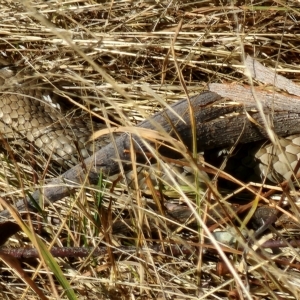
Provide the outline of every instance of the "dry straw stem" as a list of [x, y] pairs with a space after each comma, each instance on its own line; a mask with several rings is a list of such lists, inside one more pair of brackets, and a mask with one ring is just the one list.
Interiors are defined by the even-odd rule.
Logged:
[[[154, 113], [185, 97], [186, 92], [191, 96], [205, 90], [209, 83], [232, 83], [249, 84], [248, 79], [244, 74], [244, 61], [247, 53], [275, 72], [297, 83], [299, 79], [299, 5], [297, 1], [277, 2], [266, 1], [234, 3], [214, 1], [100, 1], [38, 1], [1, 1], [1, 52], [0, 61], [3, 66], [14, 64], [28, 76], [38, 78], [53, 85], [57, 93], [66, 95], [69, 103], [71, 99], [107, 122], [129, 128]], [[57, 246], [85, 246], [96, 247], [100, 245], [137, 245], [136, 234], [139, 233], [139, 244], [144, 250], [140, 252], [138, 246], [135, 253], [112, 254], [108, 249], [108, 255], [95, 258], [56, 259], [71, 285], [78, 299], [205, 299], [226, 298], [234, 294], [241, 298], [253, 299], [258, 297], [298, 299], [299, 290], [298, 257], [293, 249], [287, 248], [290, 252], [278, 254], [277, 264], [273, 263], [274, 255], [269, 253], [248, 252], [252, 259], [245, 262], [240, 254], [229, 256], [235, 275], [222, 276], [214, 272], [220, 256], [214, 252], [204, 253], [199, 264], [198, 242], [200, 240], [198, 227], [187, 227], [195, 219], [203, 218], [195, 204], [196, 196], [202, 199], [200, 211], [206, 207], [210, 218], [216, 218], [210, 209], [213, 198], [209, 192], [198, 189], [191, 183], [188, 190], [177, 182], [175, 169], [161, 158], [159, 170], [173, 177], [167, 188], [173, 191], [172, 198], [165, 197], [161, 181], [166, 185], [166, 179], [157, 180], [158, 189], [153, 189], [148, 180], [146, 186], [150, 194], [118, 182], [111, 183], [105, 179], [99, 180], [98, 187], [90, 187], [87, 182], [77, 194], [56, 204], [46, 211], [48, 218], [37, 219], [34, 226], [41, 229], [39, 233], [46, 244]], [[41, 172], [37, 174], [37, 179], [32, 179], [32, 167], [28, 160], [19, 165], [19, 175], [11, 160], [3, 155], [0, 184], [2, 197], [14, 200], [43, 184]], [[15, 273], [2, 266], [0, 292], [2, 298], [17, 299], [34, 299], [38, 296], [25, 286]], [[45, 269], [41, 267], [35, 282], [49, 299], [54, 299], [55, 293], [66, 299], [65, 291], [56, 280], [55, 287], [50, 285]], [[193, 212], [186, 221], [171, 220], [179, 227], [167, 226], [170, 211], [179, 208], [182, 202], [189, 204]], [[32, 245], [24, 235], [19, 235], [9, 241], [10, 246], [18, 247]], [[37, 267], [36, 260], [25, 265], [27, 274], [34, 272]], [[136, 229], [137, 222], [134, 216], [142, 216], [144, 228]], [[158, 214], [153, 199], [162, 203], [164, 208]], [[149, 250], [154, 244], [160, 246], [161, 251], [155, 254]], [[279, 263], [280, 259], [294, 262], [293, 267]], [[46, 173], [47, 179], [57, 175], [58, 169]], [[125, 234], [111, 230], [117, 225], [124, 229]], [[196, 168], [195, 160], [189, 160], [192, 170]], [[147, 166], [147, 172], [151, 174], [155, 172], [151, 166]], [[219, 199], [225, 208], [229, 206], [227, 201]], [[237, 268], [244, 262], [245, 269]], [[138, 198], [140, 206], [135, 205]]]

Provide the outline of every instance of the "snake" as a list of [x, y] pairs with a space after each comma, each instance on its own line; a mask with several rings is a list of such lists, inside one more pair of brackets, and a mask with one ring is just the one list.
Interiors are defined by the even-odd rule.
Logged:
[[[0, 69], [0, 77], [2, 80], [2, 87], [9, 86], [8, 90], [3, 87], [0, 96], [0, 130], [1, 138], [7, 141], [11, 141], [13, 145], [19, 145], [30, 144], [36, 151], [41, 152], [52, 159], [56, 163], [69, 167], [77, 163], [81, 157], [85, 159], [100, 148], [109, 142], [108, 137], [102, 138], [96, 142], [89, 142], [91, 134], [98, 129], [103, 129], [105, 125], [92, 120], [89, 113], [73, 111], [67, 108], [65, 99], [54, 93], [52, 88], [46, 89], [38, 85], [36, 81], [21, 83], [12, 80], [13, 76], [11, 71], [7, 68]], [[241, 161], [241, 165], [250, 152], [251, 159], [256, 162], [254, 168], [261, 177], [265, 177], [272, 182], [277, 182], [283, 179], [289, 179], [293, 172], [293, 170], [296, 166], [300, 155], [300, 135], [294, 135], [283, 138], [280, 138], [278, 144], [264, 143], [255, 152], [249, 145], [248, 154]], [[181, 173], [188, 173], [185, 168]]]
[[[29, 84], [28, 82], [22, 84], [16, 83], [13, 87], [1, 92], [0, 99], [0, 131], [2, 138], [10, 142], [10, 145], [19, 146], [31, 145], [37, 153], [41, 153], [58, 164], [67, 167], [77, 164], [80, 158], [85, 159], [108, 142], [103, 138], [96, 142], [89, 142], [92, 133], [97, 130], [105, 128], [104, 124], [99, 123], [91, 120], [90, 114], [86, 112], [77, 112], [71, 109], [67, 109], [66, 100], [54, 93], [51, 89], [39, 86], [37, 82], [34, 81]], [[0, 77], [7, 79], [7, 69], [2, 69], [0, 72]]]

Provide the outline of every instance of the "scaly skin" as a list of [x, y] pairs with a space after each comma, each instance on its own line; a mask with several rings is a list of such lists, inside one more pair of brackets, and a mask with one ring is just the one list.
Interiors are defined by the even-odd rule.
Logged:
[[[15, 143], [19, 145], [24, 143], [28, 143], [60, 164], [69, 167], [79, 162], [79, 156], [84, 159], [108, 143], [108, 139], [104, 137], [99, 140], [95, 143], [87, 143], [94, 130], [102, 129], [105, 125], [93, 122], [87, 113], [76, 114], [72, 113], [65, 109], [61, 98], [56, 95], [49, 89], [43, 89], [34, 79], [29, 85], [27, 81], [21, 85], [15, 77], [13, 71], [7, 68], [0, 69], [0, 77], [3, 81], [2, 86], [9, 86], [8, 90], [4, 89], [0, 95], [0, 132], [4, 138], [10, 141], [11, 145]], [[260, 177], [265, 177], [274, 182], [290, 178], [291, 174], [297, 163], [300, 155], [300, 135], [294, 135], [284, 138], [279, 138], [279, 145], [265, 144], [255, 153], [251, 150], [244, 156], [250, 155], [257, 160], [256, 168], [260, 173]], [[78, 153], [79, 148], [80, 156]]]
[[75, 114], [64, 109], [61, 97], [59, 97], [50, 90], [42, 89], [38, 87], [31, 86], [25, 89], [23, 84], [7, 91], [3, 91], [0, 95], [0, 132], [3, 138], [10, 141], [10, 145], [23, 145], [24, 143], [31, 144], [38, 152], [42, 152], [60, 164], [69, 167], [78, 163], [79, 159], [78, 148], [80, 151], [80, 156], [85, 159], [108, 142], [103, 139], [100, 140], [95, 144], [87, 142], [94, 130], [103, 129], [104, 125], [91, 121], [91, 116], [87, 113]]

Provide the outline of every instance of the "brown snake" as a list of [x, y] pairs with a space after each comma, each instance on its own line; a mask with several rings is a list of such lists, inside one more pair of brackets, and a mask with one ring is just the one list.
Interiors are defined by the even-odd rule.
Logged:
[[[87, 113], [76, 114], [65, 109], [64, 104], [61, 99], [50, 90], [32, 86], [27, 84], [21, 84], [2, 92], [0, 98], [0, 132], [4, 138], [12, 142], [12, 144], [23, 145], [24, 141], [33, 145], [37, 152], [42, 152], [58, 163], [69, 167], [78, 163], [80, 157], [84, 159], [91, 155], [93, 151], [97, 150], [106, 143], [103, 139], [95, 144], [88, 141], [93, 131], [103, 128], [103, 125], [95, 122], [92, 123], [90, 115]], [[6, 68], [0, 71], [0, 76], [6, 75]]]
[[[77, 114], [71, 113], [64, 109], [64, 103], [60, 102], [58, 97], [49, 89], [34, 88], [27, 83], [25, 84], [14, 83], [14, 87], [3, 91], [0, 97], [0, 132], [3, 138], [13, 141], [14, 143], [21, 144], [25, 141], [44, 153], [60, 164], [69, 166], [77, 163], [79, 157], [86, 158], [94, 151], [105, 145], [108, 142], [103, 139], [95, 144], [87, 142], [93, 131], [103, 127], [103, 125], [91, 121], [89, 114], [85, 113]], [[280, 138], [280, 147], [269, 144], [263, 145], [256, 153], [252, 153], [253, 158], [255, 157], [258, 162], [257, 166], [262, 175], [275, 182], [281, 179], [288, 179], [291, 175], [293, 169], [296, 165], [300, 155], [300, 135], [294, 135], [286, 138]], [[12, 76], [10, 70], [5, 68], [0, 70], [0, 75], [3, 80], [3, 86], [8, 85], [6, 81], [11, 80]]]
[[[86, 125], [86, 116], [78, 115], [70, 115], [63, 107], [63, 103], [57, 102], [52, 92], [29, 88], [23, 85], [15, 85], [14, 87], [3, 91], [0, 97], [0, 119], [2, 139], [7, 139], [19, 143], [25, 140], [45, 153], [52, 156], [56, 161], [69, 164], [76, 161], [78, 151], [74, 141], [78, 141], [78, 147], [83, 157], [89, 156], [89, 149], [85, 144], [91, 132], [90, 127]], [[297, 163], [298, 155], [300, 151], [299, 140], [297, 136], [280, 139], [281, 149], [269, 144], [264, 146], [257, 152], [252, 154], [252, 158], [256, 157], [259, 163], [258, 168], [272, 180], [278, 179], [278, 175], [285, 178], [290, 176], [293, 166]], [[104, 147], [94, 156], [85, 159], [85, 165], [93, 171], [89, 173], [89, 180], [93, 185], [97, 182], [100, 170], [107, 174], [115, 174], [119, 166], [115, 159], [116, 155], [112, 142]], [[63, 183], [67, 181], [80, 184], [81, 180], [85, 175], [85, 169], [79, 164], [58, 177], [52, 180], [50, 185], [43, 189], [44, 195], [48, 201], [54, 202], [70, 194], [70, 188]], [[120, 158], [126, 161], [131, 160], [127, 152], [123, 152], [130, 148], [130, 142], [127, 134], [123, 134], [115, 141], [119, 151]], [[208, 92], [193, 98], [194, 109], [221, 98], [214, 93]], [[167, 119], [163, 113], [158, 113], [151, 118], [152, 122], [156, 122], [169, 132], [170, 128], [170, 119], [177, 120], [175, 115], [169, 114]], [[21, 198], [16, 204], [18, 211], [35, 210], [30, 198], [25, 201]], [[206, 119], [210, 120], [215, 110], [218, 114], [218, 109], [202, 109], [197, 112], [204, 125]], [[180, 101], [172, 106], [178, 112], [186, 111], [186, 101]], [[224, 124], [231, 124], [231, 119], [216, 119], [219, 124], [214, 130], [220, 129], [224, 132]], [[184, 115], [185, 120], [180, 129], [184, 135], [190, 127], [188, 115]], [[145, 128], [154, 128], [149, 121], [141, 122], [138, 126]], [[40, 194], [39, 189], [32, 194], [32, 199], [38, 201]], [[212, 139], [208, 138], [206, 142], [209, 147], [203, 149], [209, 151], [216, 145], [209, 144]], [[8, 212], [4, 210], [1, 214], [2, 221], [8, 217]], [[201, 132], [210, 136], [212, 132], [200, 127]], [[252, 147], [250, 142], [247, 151], [251, 153]], [[187, 135], [184, 142], [190, 142]], [[220, 111], [229, 111], [221, 107]], [[243, 141], [247, 140], [247, 134]], [[270, 162], [272, 166], [268, 168]], [[230, 108], [231, 111], [236, 109]]]

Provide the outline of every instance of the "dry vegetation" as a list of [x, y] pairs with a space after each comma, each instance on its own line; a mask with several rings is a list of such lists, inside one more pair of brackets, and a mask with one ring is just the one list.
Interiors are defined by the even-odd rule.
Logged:
[[[0, 62], [4, 66], [13, 64], [46, 81], [68, 87], [68, 94], [103, 117], [102, 122], [132, 126], [167, 105], [185, 97], [185, 88], [190, 95], [201, 93], [209, 82], [238, 82], [249, 85], [248, 79], [243, 74], [243, 60], [248, 54], [295, 82], [299, 82], [300, 42], [300, 4], [296, 1], [150, 1], [45, 1], [1, 1]], [[71, 199], [64, 199], [46, 211], [48, 219], [39, 218], [39, 226], [34, 225], [46, 245], [60, 247], [100, 247], [101, 252], [94, 256], [78, 258], [55, 258], [74, 292], [67, 295], [59, 282], [42, 260], [22, 260], [22, 266], [48, 299], [66, 298], [93, 299], [299, 299], [300, 267], [298, 250], [291, 247], [286, 252], [254, 251], [246, 242], [234, 243], [227, 247], [209, 243], [199, 221], [207, 222], [211, 198], [201, 184], [180, 183], [169, 186], [162, 179], [159, 190], [155, 188], [152, 181], [146, 181], [142, 186], [135, 182], [129, 187], [119, 182], [114, 186], [103, 178], [97, 187], [86, 186], [87, 193], [80, 192]], [[2, 299], [34, 299], [39, 298], [22, 280], [15, 270], [1, 264], [0, 293]], [[26, 175], [21, 182], [13, 177], [12, 169], [1, 170], [1, 196], [17, 200], [24, 187], [33, 190], [35, 185], [31, 178], [29, 164]], [[13, 247], [33, 246], [25, 234], [20, 234], [9, 241], [8, 246]], [[192, 208], [184, 217], [167, 222], [172, 210]], [[172, 175], [173, 168], [161, 161], [162, 169]], [[234, 272], [226, 272], [228, 259]], [[219, 229], [224, 230], [228, 224], [221, 224]], [[40, 176], [37, 182], [43, 184]]]

